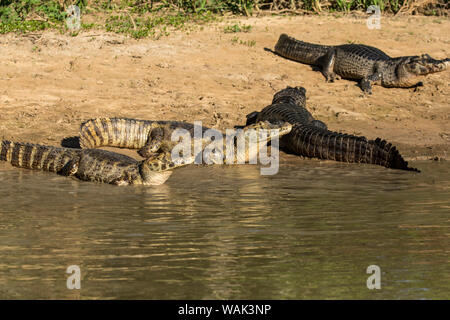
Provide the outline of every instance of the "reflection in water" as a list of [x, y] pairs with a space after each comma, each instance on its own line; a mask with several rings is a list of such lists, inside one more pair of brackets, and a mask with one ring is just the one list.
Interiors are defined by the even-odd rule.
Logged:
[[[0, 298], [71, 298], [229, 299], [375, 298], [449, 298], [450, 281], [447, 276], [448, 254], [448, 225], [450, 178], [450, 165], [446, 163], [415, 163], [424, 173], [418, 174], [375, 167], [293, 159], [287, 156], [276, 176], [261, 176], [258, 166], [232, 166], [188, 167], [177, 170], [165, 185], [152, 187], [124, 187], [82, 182], [46, 173], [12, 169], [4, 164], [0, 169]], [[80, 265], [82, 275], [81, 290], [67, 290], [66, 285], [66, 268], [71, 265]], [[368, 290], [366, 268], [372, 264], [380, 265], [382, 273], [382, 290]]]

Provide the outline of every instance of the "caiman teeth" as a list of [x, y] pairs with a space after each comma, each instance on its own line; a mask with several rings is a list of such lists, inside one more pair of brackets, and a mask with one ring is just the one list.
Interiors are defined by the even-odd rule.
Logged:
[[444, 68], [442, 69], [445, 69], [449, 67], [450, 67], [450, 59], [447, 58], [444, 62], [444, 64], [443, 62]]

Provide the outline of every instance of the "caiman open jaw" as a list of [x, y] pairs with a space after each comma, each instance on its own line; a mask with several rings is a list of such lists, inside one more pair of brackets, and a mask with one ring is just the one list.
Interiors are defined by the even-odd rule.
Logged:
[[[277, 131], [276, 135], [281, 136], [283, 136], [291, 132], [293, 125], [287, 122], [285, 122], [281, 127], [275, 128], [275, 130], [278, 129], [278, 133]], [[275, 137], [275, 134], [274, 135]]]
[[253, 130], [259, 131], [260, 130], [266, 130], [270, 132], [270, 136], [273, 137], [278, 136], [282, 136], [289, 133], [292, 129], [292, 125], [289, 123], [284, 121], [276, 120], [274, 121], [262, 121], [254, 123], [249, 125], [244, 128], [244, 131]]

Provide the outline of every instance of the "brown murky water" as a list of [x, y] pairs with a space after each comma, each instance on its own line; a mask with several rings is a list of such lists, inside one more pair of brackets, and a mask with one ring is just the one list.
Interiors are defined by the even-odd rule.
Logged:
[[[424, 299], [450, 298], [449, 257], [450, 163], [414, 162], [423, 172], [419, 174], [386, 169], [378, 167], [296, 160], [284, 160], [276, 176], [260, 176], [258, 166], [237, 166], [187, 167], [176, 171], [166, 185], [151, 188], [139, 187], [120, 187], [81, 182], [50, 174], [2, 167], [0, 175], [0, 298], [57, 298], [236, 299], [309, 299], [363, 298]], [[77, 264], [81, 269], [81, 290], [68, 290], [66, 286], [66, 268]], [[369, 290], [366, 286], [368, 265], [381, 267], [381, 290]]]

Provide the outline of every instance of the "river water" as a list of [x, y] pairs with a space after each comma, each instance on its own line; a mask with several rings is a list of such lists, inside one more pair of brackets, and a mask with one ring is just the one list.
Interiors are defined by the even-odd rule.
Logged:
[[[307, 299], [450, 299], [449, 257], [450, 162], [414, 162], [423, 172], [419, 174], [374, 166], [303, 160], [288, 156], [281, 162], [279, 174], [272, 176], [260, 176], [259, 166], [191, 166], [176, 170], [165, 185], [154, 187], [119, 187], [79, 181], [47, 173], [12, 168], [4, 163], [0, 167], [0, 298], [69, 299]], [[81, 290], [68, 290], [66, 269], [72, 265], [79, 266], [81, 273]], [[379, 265], [381, 290], [369, 290], [366, 286], [368, 265]]]

